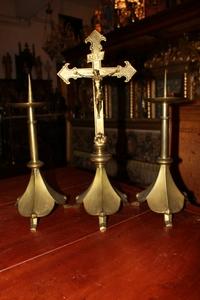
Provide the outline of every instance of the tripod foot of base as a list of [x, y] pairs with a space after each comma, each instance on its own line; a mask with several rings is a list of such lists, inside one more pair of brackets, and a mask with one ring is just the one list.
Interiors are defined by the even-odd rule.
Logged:
[[106, 223], [107, 216], [103, 213], [102, 212], [99, 216], [99, 228], [101, 232], [105, 232], [107, 228], [107, 221]]
[[172, 221], [172, 214], [170, 213], [164, 213], [164, 222], [166, 227], [172, 227], [173, 226]]
[[37, 215], [36, 214], [32, 214], [31, 216], [30, 223], [30, 230], [33, 232], [35, 232], [37, 228], [38, 220]]

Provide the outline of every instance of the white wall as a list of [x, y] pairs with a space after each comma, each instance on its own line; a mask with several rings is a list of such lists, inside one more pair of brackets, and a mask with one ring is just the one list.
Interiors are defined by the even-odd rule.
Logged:
[[[37, 15], [32, 16], [32, 18], [26, 19], [18, 16], [20, 15], [20, 5], [24, 5], [22, 0], [1, 0], [0, 3], [0, 78], [4, 78], [4, 71], [2, 63], [2, 58], [8, 51], [11, 56], [13, 64], [12, 78], [16, 78], [15, 65], [15, 54], [18, 54], [18, 43], [20, 42], [23, 50], [25, 42], [31, 47], [34, 43], [36, 56], [40, 56], [44, 67], [47, 62], [51, 65], [51, 78], [53, 79], [54, 87], [56, 86], [57, 78], [55, 64], [55, 62], [51, 60], [42, 48], [44, 37], [44, 26], [46, 3], [41, 1], [38, 7]], [[74, 1], [66, 0], [53, 0], [52, 3], [54, 18], [56, 20], [58, 12], [65, 15], [77, 17], [82, 19], [84, 25], [89, 24], [94, 10], [98, 5], [99, 0], [72, 0]], [[23, 0], [29, 3], [29, 8], [27, 5], [25, 9], [21, 10], [21, 13], [31, 16], [31, 11], [28, 11], [28, 8], [32, 9], [31, 2], [35, 0]], [[47, 73], [43, 70], [43, 78], [47, 79]], [[43, 5], [41, 8], [41, 2]], [[35, 5], [34, 8], [36, 12]]]
[[74, 0], [76, 1], [70, 0], [61, 0], [61, 11], [65, 12], [66, 15], [75, 17], [80, 18], [83, 20], [83, 24], [86, 25], [90, 25], [90, 21], [96, 7], [97, 8], [100, 4], [100, 0]]

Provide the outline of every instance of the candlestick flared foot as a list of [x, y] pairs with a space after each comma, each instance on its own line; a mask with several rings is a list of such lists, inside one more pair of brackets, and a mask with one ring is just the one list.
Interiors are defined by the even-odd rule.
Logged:
[[31, 176], [27, 187], [23, 195], [17, 199], [17, 202], [19, 213], [23, 216], [32, 218], [30, 220], [31, 225], [30, 226], [31, 231], [36, 231], [37, 226], [38, 222], [38, 218], [48, 215], [54, 207], [55, 203], [62, 205], [66, 202], [66, 197], [57, 192], [44, 181], [41, 174], [39, 169], [33, 168], [31, 172]]
[[166, 226], [168, 227], [172, 226], [172, 214], [178, 212], [183, 208], [184, 204], [184, 196], [179, 190], [175, 184], [172, 177], [170, 172], [169, 165], [165, 164], [160, 166], [159, 172], [157, 177], [154, 183], [147, 188], [147, 189], [136, 195], [139, 202], [142, 202], [146, 200], [150, 209], [155, 212], [164, 214], [164, 221]]
[[90, 214], [99, 216], [99, 226], [101, 232], [105, 231], [107, 226], [106, 223], [106, 216], [116, 213], [119, 209], [121, 201], [126, 201], [126, 195], [117, 192], [112, 186], [109, 181], [104, 167], [96, 167], [96, 173], [94, 179], [92, 183], [87, 190], [80, 195], [76, 197], [77, 203], [83, 203], [85, 210]]

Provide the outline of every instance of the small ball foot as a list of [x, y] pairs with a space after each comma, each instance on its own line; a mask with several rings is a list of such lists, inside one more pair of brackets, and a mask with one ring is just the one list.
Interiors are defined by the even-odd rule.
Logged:
[[168, 227], [172, 227], [173, 226], [172, 221], [172, 214], [170, 213], [164, 213], [164, 218], [165, 226]]
[[32, 232], [36, 232], [37, 225], [38, 221], [37, 215], [36, 214], [32, 214], [31, 216], [30, 223], [30, 229]]
[[106, 219], [107, 218], [105, 214], [102, 212], [101, 214], [100, 212], [99, 219], [99, 228], [101, 232], [105, 232], [107, 228]]

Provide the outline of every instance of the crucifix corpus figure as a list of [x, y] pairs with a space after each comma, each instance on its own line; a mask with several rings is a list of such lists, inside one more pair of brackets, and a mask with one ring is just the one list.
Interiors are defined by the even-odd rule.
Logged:
[[66, 84], [70, 84], [70, 79], [87, 78], [91, 78], [93, 85], [94, 122], [95, 131], [94, 144], [95, 151], [91, 155], [91, 160], [96, 164], [96, 173], [93, 182], [85, 192], [77, 197], [77, 203], [83, 203], [85, 210], [90, 214], [99, 216], [99, 221], [100, 231], [106, 231], [106, 216], [113, 214], [118, 211], [121, 201], [127, 196], [112, 188], [105, 170], [105, 163], [110, 159], [111, 155], [105, 152], [106, 138], [104, 134], [104, 113], [103, 104], [102, 81], [103, 77], [110, 76], [119, 78], [121, 77], [125, 77], [125, 82], [128, 82], [136, 72], [129, 62], [125, 60], [125, 66], [123, 67], [119, 65], [115, 67], [102, 67], [101, 63], [104, 57], [104, 50], [103, 52], [101, 42], [107, 39], [97, 31], [95, 30], [86, 38], [85, 42], [90, 44], [91, 53], [87, 54], [87, 62], [92, 64], [92, 68], [69, 68], [69, 63], [66, 63], [58, 73], [58, 75]]

